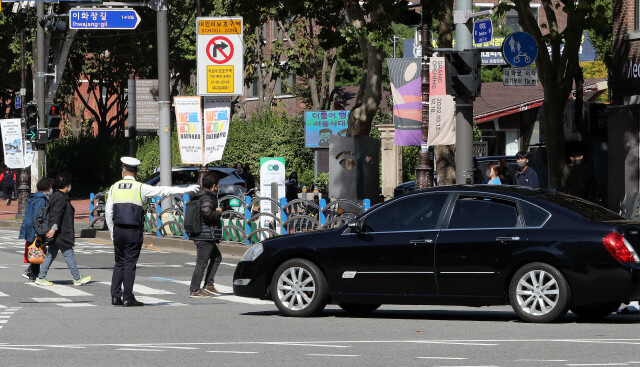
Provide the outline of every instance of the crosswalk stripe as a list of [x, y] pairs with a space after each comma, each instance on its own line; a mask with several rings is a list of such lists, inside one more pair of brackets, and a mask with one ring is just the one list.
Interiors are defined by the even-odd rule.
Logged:
[[40, 286], [34, 283], [24, 283], [26, 284], [40, 288], [45, 289], [64, 297], [92, 296], [94, 295], [83, 291], [79, 289], [68, 286], [63, 285], [55, 284], [51, 286]]
[[[133, 292], [137, 294], [152, 295], [167, 295], [176, 294], [174, 293], [169, 291], [158, 289], [153, 288], [139, 284], [134, 284], [133, 291]], [[109, 282], [97, 282], [97, 283], [110, 286], [112, 284]]]
[[35, 302], [42, 303], [53, 303], [72, 302], [70, 299], [64, 298], [32, 298]]
[[8, 295], [0, 291], [0, 297], [7, 297]]
[[[222, 285], [214, 282], [214, 287], [223, 294], [219, 296], [215, 296], [216, 299], [221, 300], [240, 303], [255, 305], [273, 305], [272, 301], [263, 300], [251, 298], [241, 297], [233, 295], [233, 288], [228, 286]], [[190, 285], [190, 281], [177, 281], [177, 280], [173, 282], [183, 284]]]
[[92, 307], [97, 305], [86, 303], [61, 303], [56, 305], [66, 307]]
[[136, 299], [141, 302], [142, 302], [146, 305], [159, 306], [167, 305], [168, 306], [185, 306], [185, 304], [180, 303], [161, 299], [153, 297], [145, 296], [136, 296]]

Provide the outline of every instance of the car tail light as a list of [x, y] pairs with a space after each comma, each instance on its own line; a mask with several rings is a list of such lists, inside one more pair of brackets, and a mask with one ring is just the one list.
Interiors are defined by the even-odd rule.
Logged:
[[615, 232], [611, 232], [603, 239], [603, 243], [607, 249], [615, 259], [621, 262], [628, 263], [640, 262], [638, 255], [630, 244], [621, 234]]

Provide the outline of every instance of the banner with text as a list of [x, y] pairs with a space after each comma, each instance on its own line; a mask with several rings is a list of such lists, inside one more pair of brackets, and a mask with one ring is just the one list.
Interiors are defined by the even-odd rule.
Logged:
[[34, 153], [31, 147], [31, 143], [26, 144], [22, 138], [21, 119], [5, 119], [0, 121], [0, 128], [2, 135], [2, 139], [4, 151], [4, 162], [9, 168], [16, 169], [21, 169], [29, 167], [33, 163], [34, 157]]
[[205, 164], [215, 161], [221, 160], [223, 155], [227, 139], [229, 127], [231, 110], [231, 100], [227, 97], [204, 97], [204, 124], [205, 128], [204, 145], [204, 160]]
[[421, 62], [421, 58], [389, 58], [387, 62], [389, 70], [391, 91], [393, 98], [393, 121], [395, 129], [394, 144], [401, 146], [417, 145], [421, 145], [422, 141], [422, 132], [421, 128], [422, 118], [422, 107]]
[[433, 146], [438, 145], [448, 145], [455, 144], [455, 104], [453, 96], [446, 94], [445, 57], [430, 57], [430, 94], [429, 117], [429, 123], [428, 144]]
[[202, 126], [201, 99], [198, 95], [191, 97], [174, 97], [174, 103], [175, 107], [179, 146], [181, 159], [181, 162], [185, 164], [203, 164], [203, 143]]

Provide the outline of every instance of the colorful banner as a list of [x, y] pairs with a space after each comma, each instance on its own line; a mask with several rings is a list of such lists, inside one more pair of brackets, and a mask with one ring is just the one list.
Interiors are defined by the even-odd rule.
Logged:
[[9, 168], [16, 169], [22, 169], [28, 167], [32, 164], [34, 156], [30, 143], [26, 147], [22, 137], [21, 120], [19, 119], [8, 119], [0, 120], [0, 126], [4, 151], [4, 162]]
[[349, 111], [337, 110], [329, 110], [325, 111], [305, 111], [305, 146], [311, 148], [329, 148], [329, 140], [332, 135], [342, 136], [345, 137], [347, 132]]
[[387, 60], [390, 77], [390, 85], [393, 98], [393, 120], [395, 128], [394, 144], [402, 146], [415, 145], [421, 145], [422, 139], [421, 125], [422, 117], [421, 67], [421, 58], [393, 58]]
[[182, 164], [203, 164], [203, 145], [202, 122], [201, 104], [199, 95], [191, 97], [174, 97], [174, 101], [176, 116], [179, 146], [180, 150], [181, 160]]
[[221, 160], [223, 155], [228, 135], [231, 111], [231, 100], [227, 97], [222, 97], [218, 98], [212, 97], [204, 97], [204, 124], [205, 128], [204, 145], [204, 160], [205, 164], [215, 161]]
[[429, 123], [428, 144], [433, 146], [438, 145], [450, 145], [456, 143], [455, 106], [455, 102], [453, 96], [447, 95], [431, 95], [430, 98]]

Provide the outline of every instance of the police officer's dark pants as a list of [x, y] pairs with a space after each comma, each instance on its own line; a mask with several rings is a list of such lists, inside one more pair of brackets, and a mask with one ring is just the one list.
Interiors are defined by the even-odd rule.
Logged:
[[197, 252], [196, 265], [192, 277], [189, 291], [194, 292], [199, 289], [206, 269], [205, 285], [213, 285], [214, 281], [214, 277], [217, 271], [219, 265], [222, 259], [221, 253], [218, 248], [217, 241], [193, 241], [197, 247]]
[[135, 279], [136, 266], [141, 250], [142, 242], [132, 242], [124, 240], [116, 240], [114, 237], [114, 242], [115, 264], [113, 270], [111, 289], [111, 293], [112, 297], [122, 297], [123, 301], [133, 301], [135, 298], [132, 292]]

